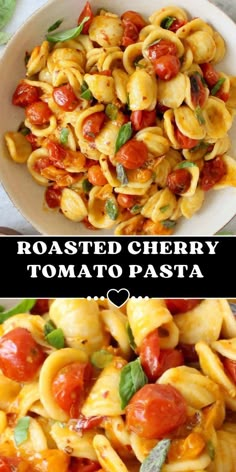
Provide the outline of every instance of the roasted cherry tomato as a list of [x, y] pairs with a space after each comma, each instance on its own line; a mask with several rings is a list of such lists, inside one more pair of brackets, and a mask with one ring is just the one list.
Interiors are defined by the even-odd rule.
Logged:
[[191, 149], [195, 147], [199, 142], [198, 140], [190, 138], [186, 136], [176, 127], [175, 132], [175, 136], [178, 142], [183, 149]]
[[84, 120], [82, 130], [83, 136], [86, 140], [90, 141], [94, 141], [94, 140], [99, 133], [101, 129], [102, 128], [106, 118], [106, 114], [103, 112], [97, 112], [90, 115]]
[[236, 384], [236, 361], [234, 360], [229, 359], [224, 357], [222, 360], [226, 373], [228, 374], [235, 384]]
[[194, 73], [190, 76], [191, 92], [191, 97], [194, 107], [198, 107], [196, 106], [202, 107], [204, 106], [208, 97], [208, 88], [204, 86], [200, 74], [196, 73]]
[[139, 34], [139, 31], [135, 24], [129, 20], [124, 20], [122, 21], [124, 28], [123, 36], [122, 38], [121, 45], [125, 47], [126, 47], [137, 42]]
[[130, 10], [125, 12], [121, 15], [121, 19], [124, 20], [132, 22], [136, 27], [138, 30], [139, 31], [148, 24], [146, 22], [140, 14], [134, 11]]
[[53, 98], [55, 102], [59, 107], [65, 111], [72, 111], [78, 106], [79, 102], [79, 101], [74, 92], [73, 89], [69, 83], [64, 85], [54, 88], [53, 93]]
[[138, 131], [142, 129], [150, 126], [154, 126], [156, 123], [156, 111], [154, 110], [152, 111], [140, 110], [138, 111], [133, 111], [131, 114], [130, 118], [134, 131]]
[[0, 472], [11, 472], [15, 471], [16, 472], [30, 472], [31, 468], [23, 459], [16, 457], [10, 457], [0, 456]]
[[173, 315], [179, 313], [184, 313], [191, 310], [199, 304], [201, 303], [201, 299], [165, 299], [165, 302], [168, 309], [171, 313]]
[[226, 164], [223, 160], [222, 156], [219, 155], [213, 159], [209, 160], [210, 161], [205, 161], [204, 166], [200, 174], [200, 186], [202, 190], [207, 191], [213, 187], [216, 183], [218, 183], [227, 172]]
[[157, 75], [161, 80], [168, 81], [175, 77], [178, 73], [180, 69], [180, 62], [177, 56], [172, 55], [168, 54], [170, 55], [166, 55], [162, 56], [154, 61], [153, 62], [154, 70]]
[[219, 79], [219, 73], [215, 70], [214, 66], [210, 63], [202, 63], [204, 64], [200, 64], [201, 69], [203, 73], [203, 76], [209, 88], [211, 88], [216, 84]]
[[77, 458], [73, 457], [72, 459], [71, 457], [71, 462], [69, 468], [69, 472], [94, 472], [100, 470], [101, 468], [100, 464], [98, 462], [90, 460], [91, 459], [81, 458]]
[[24, 107], [25, 107], [39, 100], [39, 88], [28, 84], [24, 82], [20, 82], [17, 87], [13, 95], [12, 99], [12, 103], [17, 106]]
[[45, 359], [45, 355], [42, 350], [41, 346], [37, 344], [32, 335], [27, 329], [21, 327], [17, 327], [2, 336], [0, 340], [0, 367], [4, 375], [9, 378], [16, 381], [21, 382], [32, 380], [35, 376], [38, 369]]
[[167, 370], [171, 368], [181, 366], [179, 365], [184, 365], [184, 358], [183, 354], [180, 350], [176, 349], [170, 349], [161, 349], [158, 361], [158, 365], [156, 371], [156, 380]]
[[185, 400], [178, 390], [174, 387], [170, 385], [154, 384], [147, 384], [136, 392], [126, 408], [126, 415], [127, 427], [141, 437], [148, 439], [161, 439], [187, 421], [187, 404]]
[[86, 417], [83, 415], [81, 413], [76, 424], [74, 428], [75, 431], [86, 431], [90, 430], [99, 426], [103, 419], [103, 417], [101, 416], [96, 416]]
[[159, 42], [153, 45], [148, 48], [148, 56], [151, 61], [154, 61], [159, 58], [166, 55], [171, 55], [176, 56], [177, 54], [177, 48], [175, 44], [169, 40], [161, 39]]
[[27, 106], [25, 110], [26, 116], [33, 125], [43, 125], [48, 123], [50, 118], [52, 114], [52, 112], [49, 107], [48, 104], [40, 100], [39, 100]]
[[139, 353], [141, 364], [148, 378], [151, 382], [155, 382], [158, 377], [159, 362], [160, 350], [160, 341], [157, 328], [145, 337], [143, 341], [139, 350]]
[[85, 398], [86, 393], [91, 380], [92, 372], [92, 367], [90, 363], [83, 363], [75, 362], [70, 364], [69, 364], [60, 370], [54, 379], [52, 385], [52, 392], [55, 399], [59, 406], [72, 418], [78, 418], [80, 413], [81, 406]]
[[33, 166], [33, 169], [40, 174], [41, 174], [41, 171], [47, 167], [49, 167], [51, 164], [51, 160], [47, 157], [42, 157], [38, 159], [37, 159]]
[[192, 177], [189, 171], [188, 170], [183, 168], [184, 169], [177, 169], [168, 174], [167, 179], [167, 185], [170, 190], [174, 193], [179, 195], [183, 194], [189, 189], [191, 182]]
[[63, 159], [65, 159], [67, 152], [65, 148], [58, 143], [48, 139], [46, 143], [46, 148], [48, 149], [49, 157], [50, 160], [56, 167], [64, 169], [65, 167], [63, 163]]
[[34, 150], [38, 148], [37, 140], [37, 136], [36, 136], [32, 133], [31, 132], [29, 133], [25, 136], [27, 140], [28, 141], [29, 141], [32, 147], [32, 150]]
[[230, 94], [227, 92], [222, 91], [220, 87], [220, 90], [217, 92], [215, 96], [225, 102], [227, 102], [229, 100]]
[[180, 28], [186, 24], [186, 21], [185, 20], [175, 19], [172, 24], [169, 28], [170, 31], [175, 32]]
[[130, 208], [134, 206], [135, 202], [135, 197], [131, 195], [123, 194], [118, 194], [117, 201], [118, 204], [123, 208]]
[[107, 180], [103, 173], [101, 168], [99, 164], [96, 164], [88, 168], [88, 181], [93, 185], [102, 186], [106, 184], [107, 182]]
[[136, 169], [142, 166], [146, 161], [148, 157], [148, 149], [146, 145], [143, 141], [138, 141], [134, 139], [131, 139], [124, 144], [119, 150], [116, 154], [116, 160], [120, 163], [127, 169]]
[[49, 208], [56, 208], [60, 207], [60, 204], [62, 192], [62, 188], [61, 187], [57, 187], [49, 186], [45, 191], [45, 200]]
[[89, 2], [86, 2], [85, 6], [82, 11], [78, 19], [78, 26], [86, 16], [87, 17], [90, 19], [84, 24], [82, 31], [83, 34], [88, 34], [89, 28], [91, 24], [94, 17], [94, 15], [92, 11], [91, 6]]
[[49, 310], [49, 299], [37, 299], [34, 306], [33, 307], [30, 311], [30, 313], [40, 315], [42, 315], [48, 312]]

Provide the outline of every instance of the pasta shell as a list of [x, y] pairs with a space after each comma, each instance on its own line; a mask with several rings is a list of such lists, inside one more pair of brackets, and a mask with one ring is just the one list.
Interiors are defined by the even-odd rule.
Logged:
[[236, 160], [233, 158], [225, 154], [223, 157], [223, 160], [226, 166], [226, 170], [227, 172], [222, 178], [219, 183], [215, 184], [213, 188], [218, 189], [230, 186], [235, 187], [236, 187]]
[[173, 17], [179, 20], [188, 21], [188, 17], [187, 14], [184, 9], [180, 8], [176, 6], [167, 6], [169, 7], [164, 7], [159, 10], [155, 11], [149, 18], [150, 23], [151, 23], [157, 26], [161, 26], [162, 21], [167, 17]]
[[112, 73], [114, 80], [116, 94], [121, 103], [126, 104], [127, 102], [128, 95], [127, 94], [127, 86], [129, 78], [129, 76], [126, 72], [121, 69], [119, 69], [115, 68]]
[[170, 218], [176, 207], [177, 203], [175, 195], [167, 188], [160, 190], [155, 194], [149, 198], [147, 202], [143, 207], [140, 213], [147, 218], [150, 218], [154, 222], [162, 221], [166, 219]]
[[93, 442], [93, 446], [97, 455], [99, 462], [101, 464], [103, 472], [128, 472], [128, 470], [124, 463], [119, 456], [109, 441], [105, 436], [101, 434], [97, 434], [94, 438]]
[[225, 339], [212, 342], [211, 345], [211, 346], [216, 352], [225, 357], [233, 360], [236, 361], [236, 338], [232, 338], [229, 340], [225, 340]]
[[114, 234], [117, 235], [130, 235], [141, 234], [142, 229], [144, 221], [144, 219], [141, 215], [137, 215], [133, 217], [118, 224], [115, 229]]
[[54, 440], [58, 449], [66, 452], [73, 457], [84, 458], [88, 459], [92, 461], [97, 461], [97, 457], [92, 444], [93, 439], [96, 433], [95, 431], [86, 431], [81, 434], [74, 431], [65, 424], [60, 424], [59, 422], [55, 422], [51, 427], [50, 434]]
[[139, 110], [152, 110], [155, 108], [157, 97], [157, 83], [155, 77], [150, 75], [144, 70], [136, 70], [130, 77], [127, 86], [127, 90], [129, 97], [129, 106], [132, 111]]
[[121, 44], [121, 40], [123, 35], [123, 28], [121, 20], [117, 17], [107, 16], [103, 15], [99, 15], [94, 17], [90, 26], [89, 31], [89, 38], [103, 47], [115, 46], [119, 46]]
[[213, 139], [219, 139], [224, 137], [232, 126], [232, 117], [226, 107], [225, 103], [221, 100], [215, 97], [209, 97], [205, 106], [203, 110], [203, 114], [205, 121], [205, 127], [207, 136]]
[[143, 141], [146, 145], [148, 149], [149, 152], [155, 157], [159, 157], [165, 154], [169, 151], [170, 146], [169, 142], [166, 138], [162, 136], [162, 130], [158, 127], [153, 126], [153, 127], [144, 128], [144, 129], [140, 131], [136, 134], [135, 139], [139, 141]]
[[184, 217], [189, 219], [190, 218], [198, 211], [199, 211], [203, 204], [205, 196], [205, 192], [199, 188], [197, 188], [192, 196], [185, 196], [180, 198], [180, 208], [181, 212]]
[[78, 222], [83, 220], [87, 215], [88, 214], [87, 209], [83, 200], [79, 194], [75, 191], [71, 189], [67, 188], [64, 188], [62, 192], [61, 198], [60, 201], [60, 208], [64, 216], [65, 216], [72, 221]]
[[49, 54], [49, 45], [48, 41], [43, 41], [41, 45], [40, 46], [36, 46], [31, 53], [31, 54], [26, 66], [26, 75], [29, 77], [34, 75], [41, 71], [46, 65], [48, 56]]
[[176, 124], [180, 131], [186, 136], [190, 138], [199, 140], [204, 139], [206, 133], [205, 128], [201, 125], [199, 124], [198, 120], [193, 111], [187, 106], [182, 106], [174, 110], [174, 115]]
[[213, 60], [216, 54], [216, 44], [212, 35], [205, 31], [196, 31], [187, 37], [186, 40], [192, 51], [193, 55], [193, 61], [198, 64], [209, 62]]
[[186, 91], [187, 83], [187, 79], [185, 75], [179, 72], [176, 77], [168, 81], [158, 80], [158, 101], [163, 105], [169, 108], [177, 108], [181, 106], [184, 100]]
[[[93, 187], [89, 194], [88, 209], [88, 215], [89, 221], [94, 227], [99, 228], [110, 228], [115, 225], [115, 221], [110, 218], [105, 209], [106, 202], [108, 198], [114, 198], [112, 191], [112, 187], [108, 184], [102, 188], [101, 192], [101, 187], [97, 186]], [[119, 216], [116, 220], [116, 224], [119, 220]]]
[[89, 75], [90, 74], [85, 74], [84, 79], [88, 86], [91, 91], [91, 92], [95, 99], [97, 99], [99, 102], [108, 103], [115, 101], [116, 97], [115, 90], [115, 86], [113, 77], [110, 77], [97, 74]]
[[96, 147], [101, 154], [105, 154], [107, 156], [114, 156], [115, 154], [115, 147], [118, 134], [120, 127], [119, 123], [109, 120], [103, 127], [98, 135], [95, 139], [95, 141]]
[[177, 49], [177, 56], [179, 57], [183, 56], [184, 52], [184, 46], [180, 39], [178, 38], [176, 34], [171, 31], [162, 28], [158, 26], [155, 26], [155, 27], [148, 35], [144, 40], [143, 43], [143, 55], [148, 58], [148, 53], [147, 51], [150, 45], [154, 43], [154, 42], [158, 40], [163, 39], [170, 41], [176, 45]]
[[49, 180], [41, 175], [39, 172], [36, 172], [35, 167], [37, 160], [47, 157], [48, 157], [48, 150], [45, 148], [39, 148], [32, 152], [29, 157], [27, 161], [27, 167], [29, 172], [37, 183], [40, 185], [44, 186], [48, 186], [49, 182]]
[[11, 158], [14, 162], [19, 163], [25, 163], [28, 159], [32, 151], [32, 149], [31, 145], [23, 134], [19, 132], [7, 132], [4, 136], [7, 147]]

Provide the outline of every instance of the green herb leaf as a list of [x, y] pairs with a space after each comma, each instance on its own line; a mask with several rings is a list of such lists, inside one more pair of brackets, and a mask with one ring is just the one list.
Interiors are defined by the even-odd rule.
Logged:
[[131, 348], [135, 351], [137, 347], [137, 346], [135, 342], [133, 333], [129, 324], [127, 324], [127, 332], [129, 340], [129, 341]]
[[175, 17], [168, 16], [164, 18], [161, 23], [161, 27], [165, 29], [169, 29], [172, 25], [176, 19], [176, 17]]
[[206, 148], [210, 146], [210, 143], [202, 141], [200, 141], [197, 145], [190, 149], [189, 150], [190, 153], [195, 152], [203, 148]]
[[145, 65], [144, 64], [140, 64], [140, 61], [144, 59], [144, 58], [141, 54], [140, 56], [136, 56], [138, 57], [134, 60], [133, 64], [135, 67], [144, 68], [145, 68]]
[[0, 305], [0, 313], [4, 312], [5, 308], [3, 305]]
[[1, 325], [4, 321], [13, 316], [20, 313], [25, 313], [30, 311], [33, 307], [35, 305], [36, 299], [24, 299], [18, 304], [16, 306], [5, 312], [0, 313], [0, 323]]
[[195, 110], [195, 115], [200, 125], [206, 124], [205, 123], [205, 121], [202, 110], [200, 106], [197, 106]]
[[25, 126], [24, 122], [23, 122], [19, 125], [18, 129], [18, 133], [19, 131], [22, 135], [27, 136], [29, 133], [30, 135], [31, 130], [29, 128]]
[[44, 328], [44, 335], [45, 337], [50, 333], [56, 329], [56, 325], [50, 320], [49, 321], [45, 323]]
[[68, 141], [69, 131], [69, 129], [67, 128], [62, 128], [60, 134], [60, 142], [61, 144], [66, 145]]
[[169, 439], [164, 439], [160, 441], [159, 441], [157, 445], [153, 448], [142, 464], [140, 470], [140, 472], [161, 472], [163, 464], [164, 464], [171, 444], [171, 440]]
[[110, 198], [106, 200], [105, 207], [105, 211], [107, 215], [108, 215], [110, 219], [114, 221], [117, 219], [119, 211], [118, 212], [118, 207], [115, 199], [114, 198]]
[[189, 161], [184, 161], [180, 162], [177, 166], [179, 168], [187, 168], [196, 166], [197, 165], [193, 162]]
[[79, 36], [81, 33], [83, 29], [84, 24], [89, 20], [89, 17], [85, 17], [82, 21], [77, 27], [64, 31], [59, 32], [54, 34], [54, 35], [47, 34], [46, 37], [46, 39], [50, 42], [62, 42], [66, 41], [70, 39], [73, 39]]
[[111, 353], [104, 349], [103, 349], [99, 351], [95, 351], [91, 356], [91, 363], [96, 367], [100, 369], [102, 369], [108, 365], [112, 360], [113, 359], [113, 355]]
[[166, 229], [172, 228], [176, 226], [176, 222], [175, 221], [170, 219], [166, 219], [166, 220], [161, 221], [162, 225], [166, 228], [168, 228]]
[[131, 122], [129, 122], [125, 124], [120, 127], [115, 146], [115, 152], [119, 152], [117, 151], [131, 138], [132, 134], [132, 127]]
[[226, 78], [223, 77], [219, 79], [211, 90], [211, 95], [214, 95], [212, 96], [216, 95], [216, 94], [220, 89], [224, 82], [225, 82]]
[[215, 455], [215, 448], [211, 440], [210, 439], [207, 443], [207, 451], [212, 461], [214, 461]]
[[14, 430], [14, 438], [16, 446], [18, 446], [24, 442], [28, 439], [28, 434], [30, 423], [30, 417], [28, 416], [26, 416], [19, 419]]
[[130, 208], [130, 212], [133, 214], [137, 214], [140, 213], [141, 209], [142, 209], [142, 205], [136, 204], [134, 206]]
[[127, 185], [128, 183], [128, 179], [124, 166], [120, 163], [118, 163], [116, 167], [116, 172], [118, 180], [120, 181], [122, 185]]
[[142, 368], [139, 357], [134, 361], [129, 363], [122, 368], [121, 373], [119, 387], [119, 393], [121, 401], [121, 408], [124, 409], [129, 402], [133, 395], [148, 382], [148, 380]]
[[163, 214], [166, 210], [169, 210], [167, 209], [171, 206], [168, 204], [166, 205], [165, 205], [161, 207], [160, 206], [160, 210]]
[[49, 344], [57, 349], [61, 349], [64, 348], [65, 342], [64, 336], [63, 332], [61, 328], [56, 328], [58, 329], [55, 329], [48, 334], [47, 333], [46, 339]]
[[105, 113], [109, 119], [113, 121], [114, 120], [116, 120], [118, 114], [118, 110], [117, 106], [111, 103], [107, 104], [107, 105], [105, 109]]
[[89, 181], [88, 179], [84, 179], [82, 183], [82, 188], [85, 193], [88, 193], [93, 187], [93, 186]]
[[64, 19], [60, 19], [58, 20], [54, 23], [48, 28], [47, 32], [51, 32], [55, 30], [62, 24], [63, 20]]
[[93, 98], [92, 92], [90, 90], [86, 82], [84, 80], [81, 86], [81, 96], [80, 94], [81, 98], [82, 98], [89, 101], [90, 100], [94, 99]]
[[16, 5], [16, 0], [0, 0], [0, 29], [4, 28], [6, 25], [10, 20], [13, 15]]
[[11, 34], [6, 32], [0, 32], [0, 45], [4, 45], [5, 44], [10, 40], [11, 36]]

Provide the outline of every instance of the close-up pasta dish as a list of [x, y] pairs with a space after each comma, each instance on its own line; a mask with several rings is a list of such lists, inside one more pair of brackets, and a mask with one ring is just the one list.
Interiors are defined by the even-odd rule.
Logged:
[[170, 6], [151, 12], [149, 18], [144, 18], [139, 12], [128, 10], [121, 15], [102, 9], [95, 12], [88, 1], [78, 17], [77, 26], [64, 31], [62, 18], [48, 28], [43, 42], [25, 53], [26, 72], [12, 93], [12, 104], [23, 109], [24, 114], [18, 129], [5, 132], [5, 140], [11, 159], [19, 164], [26, 164], [27, 170], [38, 184], [45, 187], [45, 208], [59, 211], [69, 220], [84, 224], [88, 229], [107, 230], [113, 229], [116, 235], [142, 234], [147, 235], [172, 235], [180, 219], [190, 219], [203, 207], [207, 192], [236, 185], [236, 162], [231, 154], [229, 133], [233, 123], [236, 105], [236, 77], [221, 69], [221, 63], [227, 54], [227, 46], [222, 36], [214, 27], [202, 18], [194, 18], [180, 7]]
[[231, 302], [225, 299], [144, 299], [132, 297], [119, 309], [107, 299], [54, 299], [24, 300], [8, 311], [1, 311], [0, 363], [0, 470], [7, 472], [15, 471], [34, 472], [149, 472], [234, 472], [236, 460], [236, 323]]

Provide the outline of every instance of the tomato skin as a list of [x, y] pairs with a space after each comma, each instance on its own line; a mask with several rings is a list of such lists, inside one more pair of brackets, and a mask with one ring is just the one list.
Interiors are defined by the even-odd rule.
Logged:
[[124, 20], [130, 21], [131, 22], [135, 25], [138, 30], [138, 32], [144, 27], [147, 25], [146, 21], [144, 20], [140, 14], [134, 11], [130, 10], [128, 10], [121, 15], [121, 19]]
[[200, 106], [202, 108], [205, 104], [206, 101], [208, 97], [208, 90], [203, 84], [200, 76], [196, 73], [195, 73], [190, 77], [191, 91], [191, 97], [194, 107]]
[[169, 29], [169, 31], [176, 32], [177, 32], [177, 30], [186, 24], [186, 21], [184, 20], [176, 19], [172, 24]]
[[90, 167], [89, 166], [88, 173], [88, 181], [93, 185], [103, 186], [104, 185], [107, 183], [107, 180], [103, 173], [101, 168], [99, 164], [97, 164]]
[[49, 299], [37, 299], [35, 304], [33, 307], [30, 311], [31, 315], [32, 314], [42, 315], [48, 312], [49, 308]]
[[52, 385], [52, 392], [55, 399], [59, 406], [72, 418], [78, 418], [80, 413], [80, 409], [85, 397], [85, 393], [92, 376], [92, 366], [89, 362], [85, 363], [74, 362], [74, 363], [69, 364], [60, 370], [54, 379]]
[[208, 86], [211, 88], [216, 84], [219, 79], [219, 74], [215, 69], [213, 65], [209, 63], [202, 63], [204, 64], [200, 64], [201, 69], [203, 73], [203, 76]]
[[156, 380], [167, 370], [171, 368], [176, 367], [183, 365], [184, 365], [184, 358], [183, 354], [181, 350], [175, 349], [170, 349], [161, 349], [158, 361], [158, 367], [156, 371]]
[[182, 353], [184, 358], [184, 362], [185, 364], [198, 362], [199, 360], [198, 355], [195, 349], [195, 345], [193, 344], [180, 343], [179, 342], [178, 347]]
[[131, 195], [122, 194], [118, 194], [117, 199], [117, 203], [123, 208], [128, 208], [128, 209], [132, 207], [135, 203], [135, 198]]
[[62, 188], [50, 186], [45, 191], [45, 200], [49, 208], [58, 208], [60, 205], [61, 198], [62, 192]]
[[175, 132], [175, 136], [178, 142], [183, 149], [191, 149], [197, 145], [199, 141], [195, 139], [190, 138], [186, 136], [176, 127]]
[[87, 140], [93, 142], [95, 138], [99, 133], [104, 123], [106, 118], [106, 114], [103, 112], [96, 112], [90, 115], [84, 120], [82, 129], [83, 137]]
[[220, 91], [222, 90], [220, 89], [216, 94], [215, 96], [225, 102], [227, 102], [229, 99], [230, 94], [227, 92]]
[[162, 39], [158, 42], [158, 43], [153, 45], [148, 48], [148, 56], [151, 61], [154, 61], [159, 58], [166, 55], [171, 55], [176, 56], [177, 54], [177, 46], [172, 42], [168, 40]]
[[177, 56], [172, 55], [168, 54], [170, 55], [164, 55], [157, 59], [153, 62], [154, 68], [156, 74], [161, 80], [168, 81], [175, 77], [178, 73], [180, 69], [180, 62]]
[[142, 342], [139, 353], [141, 364], [150, 382], [154, 382], [157, 380], [158, 376], [157, 372], [159, 367], [160, 345], [160, 341], [157, 329], [147, 335]]
[[153, 126], [156, 124], [156, 114], [155, 110], [151, 111], [141, 110], [137, 111], [132, 111], [130, 118], [134, 131], [138, 131], [146, 127]]
[[59, 107], [65, 111], [72, 111], [78, 106], [79, 102], [79, 101], [74, 92], [73, 89], [69, 83], [64, 85], [54, 88], [53, 93], [53, 98], [55, 102]]
[[220, 157], [220, 155], [209, 161], [205, 161], [204, 166], [200, 174], [200, 186], [202, 190], [207, 191], [211, 189], [216, 183], [218, 183], [227, 172], [226, 164], [224, 162], [221, 155]]
[[116, 160], [120, 163], [127, 169], [136, 169], [142, 166], [146, 161], [148, 157], [148, 150], [146, 145], [144, 142], [135, 140], [136, 139], [131, 139], [124, 144], [119, 150], [116, 154]]
[[94, 17], [94, 15], [92, 11], [90, 3], [87, 1], [84, 8], [83, 9], [79, 16], [78, 21], [78, 25], [80, 24], [85, 17], [89, 17], [89, 19], [84, 25], [82, 31], [83, 34], [88, 34], [89, 28], [91, 24]]
[[39, 100], [39, 88], [28, 84], [24, 82], [20, 82], [13, 93], [12, 100], [13, 105], [22, 107], [24, 108], [29, 105]]
[[18, 471], [18, 465], [20, 464], [21, 460], [20, 458], [14, 458], [2, 456], [0, 458], [0, 472], [11, 472], [14, 470]]
[[40, 100], [39, 100], [27, 106], [25, 109], [26, 116], [32, 124], [37, 125], [42, 125], [47, 124], [52, 114], [52, 112], [49, 107], [48, 104]]
[[58, 143], [48, 139], [46, 145], [47, 150], [48, 148], [49, 158], [50, 160], [56, 167], [64, 169], [65, 167], [63, 163], [63, 159], [65, 159], [66, 155], [67, 152], [65, 148], [64, 148]]
[[32, 147], [32, 150], [34, 150], [38, 148], [37, 140], [37, 136], [36, 136], [32, 133], [30, 133], [26, 135], [27, 142], [28, 141], [29, 141]]
[[224, 368], [226, 372], [235, 384], [236, 384], [236, 361], [228, 358], [223, 357], [222, 361], [223, 363]]
[[73, 429], [76, 431], [87, 431], [97, 427], [98, 426], [99, 426], [103, 419], [103, 417], [102, 416], [98, 416], [86, 417], [82, 414], [81, 413], [75, 426]]
[[174, 193], [179, 195], [183, 194], [189, 189], [191, 182], [192, 177], [190, 173], [187, 169], [177, 169], [168, 174], [167, 179], [167, 187]]
[[173, 315], [179, 313], [184, 313], [191, 310], [196, 306], [201, 303], [202, 300], [198, 299], [165, 299], [165, 302], [168, 309], [171, 313]]
[[181, 394], [172, 385], [152, 384], [147, 384], [136, 392], [126, 408], [126, 420], [128, 429], [134, 432], [139, 436], [148, 439], [160, 439], [164, 437], [169, 433], [186, 422], [187, 416], [187, 403]]
[[137, 42], [139, 34], [138, 28], [136, 26], [132, 21], [128, 20], [123, 20], [122, 22], [124, 27], [124, 31], [122, 39], [121, 44], [123, 47], [126, 47]]
[[25, 328], [17, 327], [2, 336], [0, 340], [0, 367], [6, 377], [19, 382], [33, 380], [38, 369], [45, 359], [45, 355], [40, 347], [36, 342], [29, 331]]
[[101, 467], [99, 463], [95, 461], [89, 460], [91, 459], [82, 458], [78, 458], [72, 457], [71, 460], [69, 471], [70, 472], [93, 472], [97, 471], [102, 468]]

